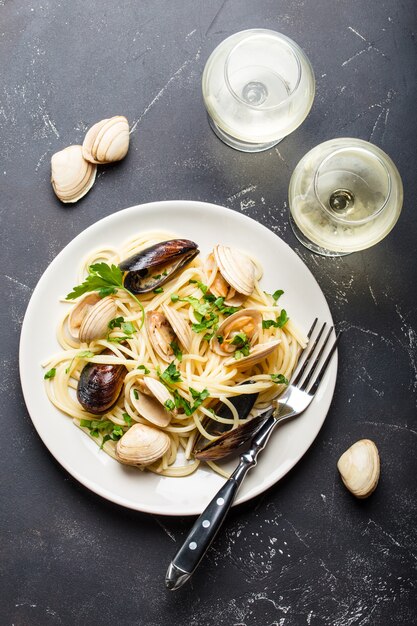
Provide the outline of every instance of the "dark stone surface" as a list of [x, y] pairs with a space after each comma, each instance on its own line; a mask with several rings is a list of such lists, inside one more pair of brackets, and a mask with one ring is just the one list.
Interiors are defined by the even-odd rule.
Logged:
[[[2, 304], [1, 311], [2, 375], [0, 621], [3, 625], [28, 626], [104, 624], [219, 626], [410, 626], [417, 623], [416, 448], [417, 372], [415, 158], [417, 138], [415, 2], [348, 0], [218, 0], [210, 2], [188, 0], [63, 1], [0, 0], [0, 179]], [[315, 275], [328, 300], [337, 326], [346, 330], [340, 350], [340, 367], [334, 400], [323, 429], [304, 458], [285, 479], [257, 499], [233, 510], [216, 542], [189, 585], [175, 594], [165, 591], [163, 579], [168, 561], [190, 527], [191, 519], [157, 517], [125, 510], [86, 491], [53, 460], [34, 430], [23, 401], [18, 376], [18, 340], [26, 305], [39, 277], [58, 252], [78, 233], [101, 217], [128, 206], [149, 201], [179, 198], [214, 202], [241, 211], [268, 226], [296, 250]], [[255, 26], [279, 30], [296, 40], [308, 53], [317, 74], [317, 95], [310, 115], [301, 128], [274, 149], [258, 155], [243, 155], [224, 146], [208, 128], [201, 99], [200, 78], [208, 54], [228, 34]], [[299, 247], [287, 222], [287, 191], [290, 174], [301, 156], [317, 143], [336, 136], [353, 136], [373, 141], [392, 156], [402, 174], [405, 190], [404, 212], [394, 230], [378, 247], [339, 259], [320, 258]], [[75, 206], [62, 206], [53, 195], [49, 182], [51, 154], [71, 143], [81, 142], [88, 125], [117, 113], [125, 114], [134, 128], [129, 155], [121, 164], [102, 170], [93, 191]], [[374, 438], [381, 452], [382, 476], [378, 489], [368, 501], [355, 501], [342, 486], [334, 464], [351, 442], [363, 437]]]

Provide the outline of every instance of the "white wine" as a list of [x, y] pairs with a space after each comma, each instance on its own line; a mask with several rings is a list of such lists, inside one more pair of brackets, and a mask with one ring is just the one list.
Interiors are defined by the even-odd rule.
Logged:
[[403, 196], [402, 182], [397, 169], [391, 159], [379, 148], [363, 140], [348, 138], [340, 138], [325, 142], [314, 148], [304, 156], [294, 170], [289, 187], [289, 196], [291, 224], [298, 239], [307, 247], [314, 251], [327, 256], [345, 254], [367, 248], [377, 243], [387, 235], [394, 226], [401, 212]]
[[254, 29], [235, 34], [223, 41], [210, 56], [205, 67], [202, 80], [203, 97], [212, 128], [221, 139], [231, 146], [244, 151], [257, 151], [266, 149], [274, 145], [298, 127], [309, 113], [314, 99], [315, 85], [313, 70], [305, 54], [293, 41], [278, 33], [263, 29]]

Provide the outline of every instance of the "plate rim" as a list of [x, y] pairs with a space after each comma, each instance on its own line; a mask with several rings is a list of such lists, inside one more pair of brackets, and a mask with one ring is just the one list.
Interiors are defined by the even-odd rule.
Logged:
[[[224, 211], [235, 214], [238, 218], [275, 237], [284, 245], [303, 267], [322, 295], [326, 306], [328, 315], [334, 325], [331, 311], [326, 298], [318, 282], [307, 265], [287, 243], [268, 227], [252, 218], [231, 208], [209, 202], [197, 200], [180, 200], [162, 200], [133, 205], [116, 211], [92, 223], [70, 240], [47, 266], [39, 278], [33, 290], [27, 306], [21, 328], [19, 344], [19, 372], [21, 386], [27, 412], [36, 431], [42, 442], [55, 460], [74, 478], [88, 490], [119, 506], [140, 512], [168, 516], [187, 516], [200, 514], [203, 509], [199, 506], [192, 510], [182, 511], [177, 509], [170, 511], [163, 510], [164, 507], [152, 505], [148, 506], [129, 501], [124, 496], [114, 496], [110, 490], [102, 488], [98, 483], [91, 484], [89, 479], [84, 477], [81, 473], [58, 454], [47, 443], [42, 435], [40, 422], [38, 416], [33, 416], [27, 396], [26, 374], [23, 362], [23, 355], [31, 310], [35, 305], [37, 294], [65, 253], [68, 247], [82, 242], [97, 227], [118, 218], [122, 219], [129, 214], [152, 210], [156, 206], [160, 209], [168, 209], [179, 204], [183, 207], [195, 208], [199, 206], [222, 213]], [[331, 387], [322, 418], [317, 424], [310, 442], [300, 454], [292, 458], [282, 474], [265, 486], [255, 489], [255, 493], [240, 491], [233, 505], [237, 506], [258, 496], [274, 486], [295, 466], [306, 453], [316, 439], [325, 421], [334, 395], [338, 368], [338, 355], [337, 350], [333, 358], [330, 383]]]

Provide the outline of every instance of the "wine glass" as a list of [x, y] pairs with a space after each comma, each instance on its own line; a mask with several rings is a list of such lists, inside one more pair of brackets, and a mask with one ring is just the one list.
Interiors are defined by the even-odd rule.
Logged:
[[204, 102], [212, 129], [223, 142], [236, 149], [247, 152], [256, 152], [265, 150], [275, 145], [300, 125], [309, 113], [314, 99], [315, 87], [314, 75], [310, 62], [300, 47], [288, 37], [269, 29], [251, 29], [236, 33], [223, 41], [211, 54], [205, 66], [202, 79], [202, 89]]
[[352, 138], [337, 138], [323, 143], [315, 147], [302, 158], [296, 167], [290, 180], [289, 193], [290, 220], [294, 233], [301, 243], [312, 251], [325, 256], [338, 256], [365, 249], [376, 244], [391, 231], [399, 217], [402, 208], [403, 188], [400, 174], [389, 156], [376, 146], [363, 140]]

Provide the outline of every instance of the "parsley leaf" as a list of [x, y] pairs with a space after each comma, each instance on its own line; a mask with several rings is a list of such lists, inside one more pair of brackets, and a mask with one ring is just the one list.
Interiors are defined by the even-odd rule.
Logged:
[[139, 365], [138, 364], [137, 369], [142, 370], [143, 370], [145, 375], [146, 375], [150, 374], [150, 370], [145, 366], [143, 365]]
[[282, 290], [276, 290], [272, 295], [273, 298], [276, 303], [280, 297], [284, 294], [284, 291]]
[[157, 367], [157, 372], [159, 377], [163, 382], [169, 386], [177, 383], [178, 382], [182, 382], [181, 373], [175, 365], [173, 361], [163, 372]]
[[175, 409], [175, 404], [173, 400], [169, 399], [165, 401], [164, 405], [167, 410], [171, 411]]
[[72, 291], [66, 297], [67, 300], [72, 300], [88, 292], [97, 291], [101, 297], [115, 293], [119, 289], [125, 291], [134, 299], [141, 309], [142, 315], [141, 327], [143, 326], [144, 320], [144, 309], [142, 304], [135, 295], [124, 286], [123, 280], [124, 274], [120, 268], [113, 264], [110, 265], [104, 262], [98, 262], [89, 267], [89, 273], [83, 282], [79, 285], [74, 287]]
[[169, 344], [173, 351], [175, 357], [180, 363], [182, 360], [182, 352], [179, 347], [177, 342], [174, 340]]
[[163, 287], [158, 287], [154, 289], [153, 288], [153, 293], [157, 294], [162, 293], [163, 293], [164, 290]]
[[191, 416], [208, 396], [209, 398], [209, 393], [207, 389], [205, 389], [201, 392], [199, 392], [194, 389], [190, 387], [189, 389], [192, 396], [195, 401], [192, 405], [188, 400], [181, 396], [176, 389], [174, 393], [175, 405], [178, 408], [182, 408], [187, 416]]
[[285, 310], [283, 309], [282, 309], [280, 314], [276, 320], [263, 320], [262, 323], [262, 328], [265, 329], [269, 329], [270, 327], [281, 328], [288, 322], [289, 318]]
[[47, 372], [45, 373], [44, 378], [46, 380], [54, 378], [56, 374], [56, 368], [52, 368]]
[[[128, 413], [124, 412], [122, 415], [123, 418], [126, 424], [130, 427], [132, 424], [132, 418]], [[134, 391], [136, 391], [135, 389]]]
[[271, 379], [274, 383], [287, 385], [289, 384], [289, 380], [282, 374], [271, 374]]

